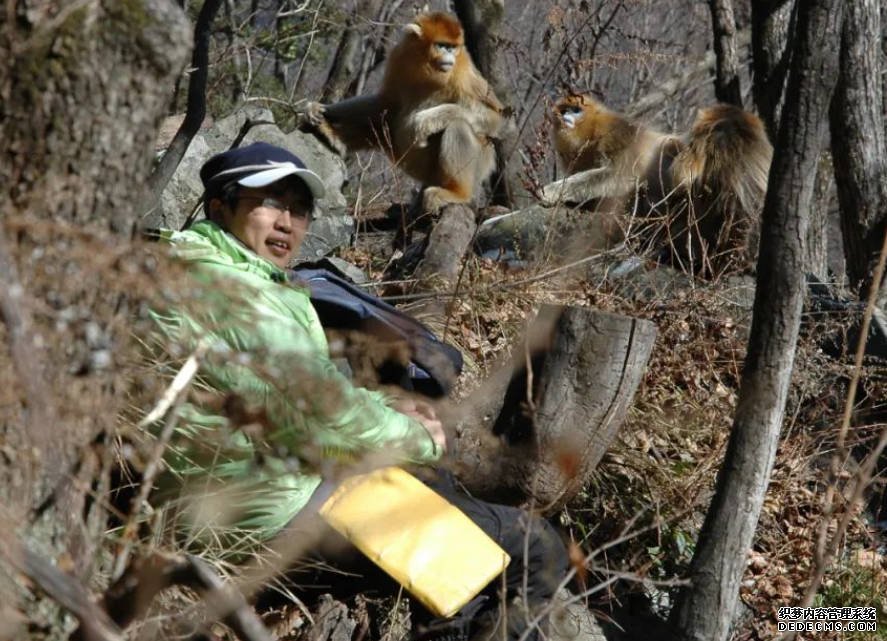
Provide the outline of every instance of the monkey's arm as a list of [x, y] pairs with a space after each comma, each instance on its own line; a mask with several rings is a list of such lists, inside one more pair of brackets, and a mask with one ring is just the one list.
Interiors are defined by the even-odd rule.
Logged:
[[331, 105], [323, 105], [319, 103], [309, 103], [306, 109], [302, 127], [321, 134], [338, 151], [342, 150], [338, 148], [343, 146], [349, 150], [383, 148], [388, 135], [386, 131], [386, 110], [378, 95], [371, 94], [347, 99]]
[[635, 188], [635, 181], [633, 176], [616, 171], [612, 165], [582, 171], [545, 186], [542, 191], [542, 204], [546, 206], [552, 206], [565, 203], [581, 203], [598, 198], [622, 196]]
[[460, 105], [453, 103], [444, 103], [432, 107], [416, 111], [409, 118], [408, 125], [412, 131], [414, 140], [419, 146], [425, 146], [427, 138], [444, 130], [451, 121], [462, 118], [468, 120], [469, 112]]
[[413, 129], [414, 139], [419, 146], [424, 146], [428, 137], [442, 131], [454, 120], [460, 119], [468, 122], [472, 129], [478, 136], [495, 137], [501, 127], [502, 118], [500, 114], [479, 103], [474, 110], [457, 103], [445, 103], [417, 111], [411, 116], [410, 125]]

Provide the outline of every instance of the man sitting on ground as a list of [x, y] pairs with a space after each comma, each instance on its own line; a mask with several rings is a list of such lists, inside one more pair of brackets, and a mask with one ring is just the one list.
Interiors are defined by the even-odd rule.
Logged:
[[[177, 512], [179, 534], [192, 546], [221, 545], [234, 556], [252, 553], [274, 536], [288, 536], [286, 528], [301, 511], [316, 509], [311, 497], [321, 485], [324, 461], [350, 461], [382, 452], [392, 464], [433, 464], [444, 453], [447, 443], [442, 425], [429, 405], [354, 386], [330, 361], [327, 341], [306, 289], [288, 283], [285, 270], [296, 255], [310, 224], [316, 200], [324, 195], [323, 182], [289, 151], [262, 142], [214, 155], [201, 170], [206, 218], [185, 231], [161, 233], [191, 275], [193, 297], [154, 313], [166, 349], [201, 349], [200, 382], [205, 391], [180, 409], [178, 434], [166, 457], [175, 483], [164, 483], [160, 495], [189, 505]], [[521, 591], [529, 609], [508, 619], [508, 638], [536, 638], [536, 629], [527, 630], [529, 619], [554, 593], [567, 570], [563, 544], [548, 523], [516, 508], [490, 504], [460, 493], [449, 483], [438, 480], [427, 483], [471, 519], [511, 557], [504, 581], [509, 601]], [[496, 579], [484, 590], [491, 599], [478, 601], [488, 621], [495, 617], [502, 580]]]

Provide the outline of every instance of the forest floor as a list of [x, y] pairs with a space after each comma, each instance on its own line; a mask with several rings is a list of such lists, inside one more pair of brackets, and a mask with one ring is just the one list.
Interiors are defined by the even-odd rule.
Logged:
[[[683, 291], [640, 296], [590, 270], [577, 269], [537, 280], [552, 265], [536, 264], [517, 271], [473, 256], [467, 258], [460, 288], [449, 307], [444, 339], [459, 346], [471, 362], [460, 388], [469, 391], [519, 335], [532, 313], [544, 303], [579, 305], [654, 321], [659, 331], [646, 374], [618, 438], [596, 471], [595, 482], [559, 514], [559, 523], [584, 558], [593, 558], [585, 578], [589, 587], [618, 573], [624, 578], [589, 598], [588, 604], [601, 620], [627, 624], [644, 608], [665, 616], [674, 596], [674, 584], [687, 570], [732, 426], [751, 315], [751, 281], [727, 279], [713, 283], [699, 283]], [[806, 313], [780, 445], [741, 590], [742, 612], [734, 640], [775, 639], [778, 607], [798, 604], [813, 569], [829, 463], [842, 417], [852, 366], [852, 345], [837, 354], [824, 353], [823, 336], [842, 336], [850, 321], [846, 315]], [[887, 638], [887, 564], [882, 522], [883, 492], [878, 476], [867, 492], [867, 509], [854, 514], [833, 566], [826, 575], [815, 605], [876, 607], [882, 626], [877, 636], [847, 634], [846, 639]], [[869, 397], [857, 400], [849, 446], [858, 460], [870, 450], [884, 426], [872, 415], [884, 412], [884, 368], [871, 367], [862, 372]], [[385, 235], [368, 233], [342, 255], [378, 281], [386, 265]], [[840, 476], [839, 497], [856, 471], [852, 461]], [[820, 633], [815, 639], [840, 638]]]

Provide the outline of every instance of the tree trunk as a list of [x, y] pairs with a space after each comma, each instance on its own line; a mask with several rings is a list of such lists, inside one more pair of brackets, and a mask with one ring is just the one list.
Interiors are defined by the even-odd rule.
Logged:
[[753, 86], [753, 95], [758, 112], [765, 124], [771, 140], [778, 140], [777, 132], [784, 96], [785, 82], [789, 67], [791, 51], [788, 44], [794, 21], [793, 12], [796, 3], [789, 0], [752, 0], [752, 40], [754, 81]]
[[460, 204], [452, 204], [443, 208], [439, 219], [430, 234], [424, 256], [415, 271], [414, 276], [423, 283], [425, 288], [448, 288], [455, 284], [461, 270], [463, 257], [469, 249], [476, 229], [475, 212], [470, 207]]
[[503, 368], [476, 397], [484, 401], [474, 406], [464, 424], [457, 451], [460, 479], [473, 492], [511, 503], [532, 501], [535, 508], [549, 514], [558, 510], [582, 489], [617, 434], [643, 375], [656, 335], [655, 325], [648, 321], [601, 312], [587, 308], [545, 306], [534, 323], [533, 334], [520, 347], [511, 366]]
[[700, 641], [722, 641], [728, 638], [739, 589], [775, 457], [794, 358], [804, 294], [803, 249], [828, 106], [836, 81], [843, 0], [810, 0], [799, 3], [797, 39], [792, 43], [793, 57], [787, 92], [762, 217], [762, 230], [753, 318], [734, 422], [725, 458], [718, 475], [715, 493], [700, 534], [691, 567], [692, 586], [682, 593], [671, 615], [677, 639]]
[[382, 0], [360, 0], [350, 15], [334, 55], [332, 64], [325, 84], [321, 94], [320, 102], [328, 104], [337, 102], [347, 97], [347, 93], [350, 83], [355, 80], [358, 74], [357, 64], [357, 53], [361, 43], [366, 40], [366, 35], [361, 27], [376, 17], [382, 4]]
[[877, 260], [887, 226], [887, 149], [883, 114], [880, 3], [876, 0], [855, 0], [847, 4], [840, 51], [840, 75], [830, 113], [835, 177], [840, 208], [847, 276], [851, 287], [857, 288], [865, 285]]
[[377, 23], [383, 27], [377, 27], [372, 30], [372, 36], [365, 44], [364, 51], [361, 62], [359, 72], [348, 86], [346, 95], [351, 96], [361, 95], [364, 93], [369, 75], [385, 61], [387, 43], [391, 41], [391, 35], [395, 25], [392, 21], [393, 16], [399, 9], [404, 0], [384, 0], [382, 6], [375, 19]]
[[736, 46], [736, 25], [734, 16], [732, 0], [709, 0], [709, 6], [712, 18], [712, 24], [716, 62], [715, 94], [718, 101], [742, 107], [742, 97], [739, 74], [739, 64]]
[[[78, 576], [89, 574], [94, 541], [83, 539], [92, 530], [86, 512], [93, 513], [85, 497], [104, 489], [103, 446], [95, 437], [103, 431], [112, 432], [126, 403], [114, 366], [127, 357], [114, 350], [129, 339], [134, 315], [125, 305], [135, 278], [146, 278], [128, 245], [145, 192], [157, 126], [176, 75], [181, 72], [190, 44], [190, 27], [175, 0], [108, 0], [80, 3], [33, 0], [9, 5], [0, 18], [0, 49], [6, 62], [0, 70], [0, 130], [3, 152], [0, 164], [0, 261], [5, 263], [0, 299], [0, 379], [9, 383], [0, 410], [0, 461], [0, 501], [9, 519], [37, 545], [67, 552]], [[105, 505], [103, 499], [91, 501], [92, 508]]]
[[499, 29], [504, 11], [504, 0], [453, 0], [453, 8], [463, 27], [467, 48], [478, 69], [488, 81], [508, 114], [495, 146], [497, 157], [497, 167], [490, 179], [492, 194], [492, 203], [513, 209], [528, 205], [531, 198], [520, 177], [519, 132], [513, 117], [514, 96], [510, 86], [505, 80], [497, 52], [501, 44]]
[[811, 206], [810, 219], [805, 247], [804, 272], [814, 274], [821, 282], [834, 282], [828, 272], [828, 249], [830, 244], [829, 221], [835, 194], [834, 170], [832, 166], [831, 154], [824, 151], [817, 166], [814, 196]]
[[62, 10], [51, 0], [33, 0], [3, 27], [2, 49], [7, 62], [0, 74], [0, 117], [3, 145], [6, 151], [0, 171], [3, 213], [35, 214], [50, 220], [97, 224], [119, 232], [131, 232], [152, 160], [155, 131], [175, 75], [182, 70], [182, 55], [190, 49], [191, 37], [181, 11], [172, 0], [106, 1], [71, 5]]

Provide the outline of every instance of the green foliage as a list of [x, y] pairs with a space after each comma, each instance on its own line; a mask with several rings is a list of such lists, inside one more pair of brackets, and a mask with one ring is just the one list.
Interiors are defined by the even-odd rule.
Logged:
[[848, 562], [835, 568], [831, 576], [817, 595], [814, 605], [818, 607], [874, 607], [877, 612], [878, 627], [877, 632], [852, 632], [843, 637], [846, 641], [862, 641], [887, 640], [887, 575], [881, 565], [882, 558], [878, 555], [872, 554], [872, 563], [859, 561], [859, 555], [855, 555]]

